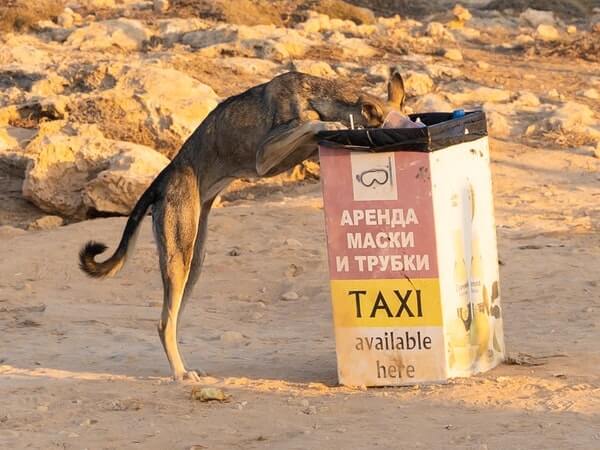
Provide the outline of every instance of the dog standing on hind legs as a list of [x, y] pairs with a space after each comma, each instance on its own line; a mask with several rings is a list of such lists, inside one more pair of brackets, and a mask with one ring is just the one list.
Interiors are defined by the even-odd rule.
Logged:
[[124, 265], [129, 248], [133, 245], [140, 223], [151, 205], [154, 235], [157, 245], [164, 292], [163, 306], [158, 331], [175, 380], [199, 380], [199, 371], [187, 370], [179, 351], [177, 339], [178, 323], [184, 306], [199, 276], [204, 258], [208, 216], [213, 202], [218, 193], [236, 178], [272, 176], [287, 170], [318, 152], [318, 141], [316, 135], [319, 131], [346, 128], [351, 113], [358, 127], [379, 127], [390, 110], [401, 110], [405, 97], [402, 79], [398, 73], [393, 73], [388, 84], [387, 102], [363, 93], [353, 86], [296, 72], [289, 72], [222, 102], [209, 114], [183, 145], [178, 154], [144, 192], [131, 212], [120, 242], [114, 254], [102, 263], [93, 259], [108, 248], [103, 244], [90, 241], [80, 251], [80, 268], [91, 277], [101, 278], [115, 275]]

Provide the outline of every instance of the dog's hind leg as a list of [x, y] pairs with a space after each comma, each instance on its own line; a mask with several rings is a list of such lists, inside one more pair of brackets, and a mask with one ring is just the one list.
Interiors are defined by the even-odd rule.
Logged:
[[[197, 234], [194, 247], [194, 252], [190, 268], [187, 282], [184, 291], [179, 313], [179, 320], [183, 315], [183, 311], [187, 302], [200, 275], [205, 256], [206, 243], [206, 239], [208, 228], [208, 218], [214, 199], [214, 197], [209, 200], [202, 202]], [[193, 370], [199, 375], [206, 375], [205, 371], [197, 367]], [[179, 330], [179, 321], [178, 328]]]
[[191, 379], [195, 381], [200, 380], [197, 373], [186, 369], [178, 349], [177, 334], [177, 326], [186, 287], [188, 282], [193, 259], [201, 214], [200, 194], [196, 177], [192, 170], [188, 168], [177, 170], [168, 180], [163, 198], [155, 203], [153, 213], [154, 230], [158, 248], [161, 273], [163, 281], [164, 297], [161, 319], [158, 326], [159, 335], [171, 367], [172, 373], [175, 380]]

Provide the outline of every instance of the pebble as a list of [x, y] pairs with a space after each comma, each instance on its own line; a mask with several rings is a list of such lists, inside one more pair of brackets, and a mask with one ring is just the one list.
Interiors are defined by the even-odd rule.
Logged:
[[287, 291], [281, 295], [281, 299], [285, 301], [292, 301], [300, 299], [299, 298], [299, 294], [294, 291]]
[[303, 246], [301, 242], [295, 239], [291, 238], [287, 239], [286, 239], [285, 243], [289, 248], [294, 249], [301, 249]]
[[29, 224], [27, 229], [36, 231], [43, 230], [48, 230], [56, 228], [62, 226], [64, 222], [63, 218], [59, 216], [53, 215], [48, 215], [37, 219]]
[[536, 38], [545, 41], [554, 41], [560, 39], [560, 35], [558, 31], [554, 26], [545, 24], [540, 24], [536, 30]]
[[577, 31], [577, 27], [573, 25], [569, 25], [571, 26], [568, 26], [566, 31], [567, 31], [568, 34], [575, 34]]
[[314, 406], [309, 406], [305, 408], [302, 411], [304, 414], [311, 415], [317, 414], [317, 408]]
[[589, 88], [582, 92], [582, 95], [587, 98], [591, 99], [596, 100], [600, 99], [600, 94], [597, 89], [593, 88]]
[[231, 396], [227, 394], [222, 390], [218, 388], [214, 388], [210, 387], [206, 388], [197, 387], [193, 387], [191, 393], [191, 398], [194, 400], [198, 400], [202, 402], [217, 401], [226, 401], [230, 400]]
[[469, 21], [472, 17], [472, 15], [469, 10], [465, 8], [459, 4], [456, 4], [453, 9], [452, 12], [455, 17], [462, 22], [464, 22]]
[[447, 59], [454, 61], [461, 61], [463, 60], [463, 56], [459, 49], [449, 49], [444, 52], [444, 57]]
[[169, 1], [170, 0], [154, 0], [153, 2], [153, 6], [154, 12], [161, 13], [167, 12], [170, 6]]
[[243, 334], [239, 332], [235, 331], [225, 331], [220, 337], [221, 342], [222, 342], [227, 345], [236, 345], [242, 343], [245, 339]]

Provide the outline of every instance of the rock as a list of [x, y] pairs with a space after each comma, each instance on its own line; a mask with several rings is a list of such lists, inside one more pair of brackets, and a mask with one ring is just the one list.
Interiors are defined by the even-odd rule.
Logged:
[[375, 56], [378, 53], [376, 49], [372, 47], [365, 41], [359, 38], [347, 38], [342, 34], [338, 32], [334, 32], [328, 39], [328, 44], [337, 46], [336, 50], [341, 50], [343, 58], [352, 58], [356, 59], [361, 58], [367, 58]]
[[302, 411], [304, 414], [311, 415], [317, 414], [317, 408], [314, 406], [309, 406], [305, 408]]
[[556, 21], [555, 17], [552, 11], [543, 11], [529, 8], [520, 14], [519, 19], [523, 21], [536, 28], [540, 25], [555, 25]]
[[[244, 26], [234, 26], [228, 25], [220, 25], [213, 29], [188, 33], [183, 36], [182, 42], [194, 48], [203, 48], [208, 51], [211, 47], [219, 46], [223, 44], [230, 44], [229, 50], [244, 52], [256, 57], [283, 60], [289, 58], [301, 58], [314, 43], [300, 34], [297, 30], [281, 28], [270, 25]], [[227, 47], [216, 47], [214, 50], [227, 49]]]
[[431, 37], [435, 39], [446, 40], [452, 42], [456, 41], [453, 34], [444, 27], [444, 25], [438, 22], [430, 22], [426, 28], [426, 35]]
[[159, 13], [164, 13], [168, 11], [170, 7], [170, 3], [169, 0], [153, 0], [153, 8], [154, 12]]
[[597, 121], [595, 118], [594, 111], [587, 105], [570, 101], [566, 103], [554, 112], [547, 122], [550, 125], [551, 129], [561, 129], [565, 131], [570, 131], [577, 130], [582, 127], [596, 125]]
[[157, 21], [159, 29], [159, 36], [165, 45], [170, 46], [181, 40], [186, 33], [189, 33], [207, 29], [209, 25], [200, 19], [196, 18], [174, 18], [170, 19], [164, 19]]
[[444, 52], [443, 56], [447, 59], [454, 61], [461, 61], [463, 60], [463, 56], [459, 49], [449, 49]]
[[109, 140], [92, 133], [85, 133], [85, 129], [92, 131], [93, 127], [82, 127], [78, 134], [72, 135], [61, 132], [39, 136], [26, 148], [32, 159], [28, 164], [23, 185], [23, 195], [43, 210], [69, 217], [84, 218], [92, 207], [99, 211], [128, 214], [141, 194], [156, 175], [169, 162], [167, 158], [150, 148], [132, 143]]
[[566, 30], [568, 34], [573, 34], [577, 33], [577, 27], [573, 25], [569, 25]]
[[69, 8], [65, 8], [65, 10], [59, 16], [58, 15], [57, 22], [61, 27], [66, 28], [72, 28], [74, 25], [74, 18], [73, 11]]
[[76, 2], [80, 5], [85, 7], [89, 9], [94, 9], [98, 8], [107, 9], [115, 8], [116, 6], [115, 0], [79, 0]]
[[558, 31], [554, 26], [550, 25], [540, 24], [536, 29], [536, 33], [535, 37], [543, 41], [555, 41], [560, 39], [560, 35]]
[[303, 248], [303, 246], [301, 242], [297, 240], [292, 238], [289, 238], [285, 240], [285, 242], [286, 246], [290, 248], [295, 250]]
[[231, 346], [235, 346], [240, 344], [245, 341], [244, 335], [242, 333], [235, 331], [226, 331], [220, 336], [220, 340], [226, 345]]
[[482, 86], [477, 88], [464, 91], [460, 93], [451, 93], [447, 94], [448, 99], [454, 104], [471, 104], [475, 103], [480, 104], [486, 102], [502, 102], [510, 100], [512, 94], [510, 91], [502, 89], [492, 88]]
[[120, 95], [134, 96], [146, 109], [148, 116], [148, 120], [152, 120], [153, 126], [157, 133], [167, 129], [183, 138], [187, 138], [204, 119], [218, 104], [219, 98], [210, 86], [206, 85], [183, 73], [174, 69], [147, 65], [129, 67], [118, 81], [115, 90]]
[[194, 400], [198, 400], [202, 402], [217, 401], [226, 402], [231, 399], [231, 395], [226, 394], [225, 392], [220, 389], [216, 388], [208, 387], [203, 388], [194, 386], [191, 392], [191, 398]]
[[[243, 74], [257, 76], [271, 79], [277, 70], [279, 70], [280, 66], [272, 61], [257, 58], [235, 57], [229, 57], [227, 58], [220, 58], [214, 61], [215, 65], [223, 69], [232, 71], [237, 74]], [[298, 61], [294, 61], [295, 65]]]
[[514, 44], [510, 44], [511, 47], [514, 48], [516, 43], [517, 46], [525, 46], [533, 43], [535, 40], [532, 36], [525, 34], [520, 34], [514, 39]]
[[24, 128], [9, 126], [0, 126], [0, 152], [7, 150], [24, 148], [35, 136], [37, 134], [37, 130], [28, 128]]
[[589, 88], [581, 92], [580, 95], [590, 99], [596, 100], [600, 99], [600, 94], [597, 89], [593, 88]]
[[600, 142], [599, 140], [594, 150], [594, 157], [600, 159]]
[[2, 225], [1, 227], [0, 225], [0, 240], [9, 239], [18, 236], [20, 236], [27, 233], [25, 230], [18, 228], [6, 225]]
[[306, 60], [294, 60], [293, 63], [294, 70], [316, 76], [326, 78], [332, 78], [336, 76], [336, 73], [333, 69], [328, 63], [324, 61]]
[[516, 104], [520, 106], [532, 107], [536, 107], [540, 105], [540, 101], [537, 95], [529, 91], [521, 91], [519, 95], [515, 101]]
[[83, 199], [85, 206], [92, 210], [128, 215], [139, 198], [156, 176], [169, 162], [167, 158], [150, 148], [133, 144], [125, 146], [122, 152], [108, 160], [109, 168], [97, 174], [95, 178], [87, 183], [85, 187]]
[[35, 220], [28, 225], [27, 229], [37, 231], [54, 229], [59, 227], [63, 225], [63, 218], [59, 216], [47, 215]]
[[486, 110], [486, 116], [489, 132], [491, 136], [496, 137], [508, 137], [511, 133], [511, 128], [506, 118], [501, 114], [495, 111], [491, 110]]
[[310, 17], [304, 22], [302, 22], [296, 25], [296, 28], [305, 32], [306, 33], [318, 33], [321, 29], [321, 21], [319, 17]]
[[130, 19], [120, 18], [120, 19], [95, 22], [87, 26], [75, 30], [69, 37], [66, 42], [71, 47], [84, 51], [101, 51], [116, 47], [126, 50], [140, 50], [144, 42], [150, 38], [151, 34], [139, 21]]
[[216, 28], [207, 30], [195, 31], [184, 34], [182, 38], [182, 43], [196, 49], [207, 47], [219, 44], [227, 43], [236, 41], [238, 38], [238, 32], [236, 28], [229, 25], [218, 25]]
[[432, 91], [434, 87], [433, 80], [427, 74], [418, 72], [414, 72], [410, 71], [412, 72], [407, 72], [405, 76], [403, 76], [404, 80], [404, 85], [406, 92], [410, 96], [421, 96], [426, 94]]
[[472, 17], [470, 11], [459, 4], [456, 4], [453, 9], [452, 13], [456, 18], [458, 20], [462, 22], [466, 22], [470, 20]]
[[439, 94], [429, 93], [419, 98], [413, 108], [414, 108], [415, 113], [434, 112], [448, 112], [453, 111], [454, 108]]
[[554, 88], [549, 91], [548, 90], [547, 96], [550, 98], [555, 99], [559, 99], [563, 96], [557, 91], [558, 90]]
[[490, 69], [490, 65], [487, 62], [483, 61], [478, 61], [477, 65], [479, 69], [484, 70], [488, 70]]
[[292, 301], [297, 300], [299, 299], [299, 295], [294, 291], [290, 291], [286, 292], [281, 295], [281, 299], [285, 301]]

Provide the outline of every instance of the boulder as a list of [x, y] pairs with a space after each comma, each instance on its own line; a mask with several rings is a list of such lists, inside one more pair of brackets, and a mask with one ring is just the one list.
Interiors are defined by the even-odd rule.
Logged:
[[295, 60], [293, 63], [294, 70], [316, 76], [326, 78], [332, 78], [336, 77], [336, 73], [333, 69], [328, 63], [324, 61], [306, 60]]
[[151, 36], [149, 30], [145, 28], [141, 22], [130, 19], [121, 18], [114, 20], [108, 20], [94, 23], [78, 29], [71, 33], [66, 42], [70, 47], [85, 51], [103, 51], [112, 48], [119, 48], [123, 50], [140, 50], [144, 42], [148, 40]]
[[537, 27], [542, 24], [549, 25], [556, 25], [556, 19], [552, 11], [543, 11], [529, 8], [520, 14], [519, 19], [532, 26], [533, 27]]
[[541, 24], [537, 27], [535, 37], [543, 41], [555, 41], [560, 39], [560, 34], [558, 30], [552, 25]]
[[86, 184], [84, 189], [83, 202], [88, 208], [98, 211], [128, 215], [139, 198], [156, 176], [169, 162], [167, 158], [147, 147], [135, 145], [121, 145], [122, 151], [108, 160], [109, 167], [97, 174], [97, 176]]
[[477, 88], [465, 90], [459, 93], [451, 93], [447, 94], [448, 99], [453, 103], [458, 105], [467, 104], [481, 104], [485, 102], [502, 102], [510, 100], [512, 95], [511, 91], [495, 88], [491, 88], [482, 86]]
[[182, 138], [186, 138], [218, 104], [219, 98], [211, 87], [175, 69], [149, 65], [139, 66], [127, 66], [114, 89], [114, 93], [120, 95], [131, 96], [140, 102], [148, 116], [147, 120], [150, 124], [152, 129], [158, 134], [166, 130], [174, 133]]
[[105, 212], [127, 214], [134, 205], [135, 201], [160, 170], [169, 163], [167, 158], [150, 148], [126, 142], [105, 139], [92, 127], [82, 127], [73, 135], [64, 130], [58, 132], [37, 137], [27, 148], [31, 159], [26, 170], [23, 186], [23, 196], [45, 211], [68, 217], [85, 218], [92, 209]]
[[403, 75], [404, 80], [404, 84], [407, 95], [412, 96], [421, 96], [426, 94], [432, 91], [434, 87], [433, 80], [425, 73], [409, 71]]

